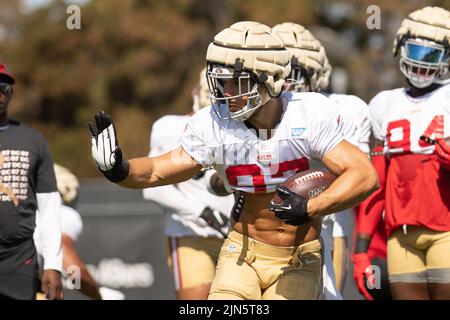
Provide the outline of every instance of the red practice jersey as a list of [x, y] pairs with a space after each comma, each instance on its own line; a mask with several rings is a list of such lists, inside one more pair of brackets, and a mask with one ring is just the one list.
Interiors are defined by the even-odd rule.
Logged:
[[450, 172], [441, 167], [433, 154], [435, 146], [419, 139], [423, 136], [434, 139], [441, 139], [450, 136], [450, 85], [446, 85], [418, 98], [409, 97], [404, 88], [380, 92], [369, 104], [369, 112], [371, 119], [373, 133], [376, 139], [384, 142], [384, 152], [388, 160], [388, 165], [385, 184], [385, 220], [387, 235], [402, 225], [422, 226], [432, 230], [441, 231], [450, 231]]

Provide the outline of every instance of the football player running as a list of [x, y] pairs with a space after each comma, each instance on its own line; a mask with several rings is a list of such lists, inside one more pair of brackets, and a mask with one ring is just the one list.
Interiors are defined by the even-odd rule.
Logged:
[[385, 225], [388, 238], [387, 257], [389, 280], [394, 299], [450, 299], [450, 146], [444, 139], [450, 136], [450, 87], [448, 83], [450, 24], [450, 11], [437, 7], [425, 7], [410, 14], [402, 23], [397, 33], [394, 43], [394, 56], [398, 55], [400, 68], [408, 83], [407, 87], [384, 91], [376, 95], [369, 104], [373, 133], [379, 144], [383, 146], [386, 157], [386, 173], [385, 182], [381, 189], [385, 194]]
[[[96, 115], [96, 125], [90, 124], [92, 139], [92, 155], [102, 173], [111, 181], [128, 188], [145, 188], [181, 182], [194, 176], [204, 167], [214, 166], [228, 189], [234, 191], [236, 201], [232, 213], [232, 228], [223, 244], [208, 299], [317, 299], [320, 292], [322, 252], [319, 237], [322, 216], [352, 207], [370, 195], [379, 186], [376, 173], [364, 153], [344, 139], [333, 102], [326, 97], [316, 93], [290, 93], [281, 94], [285, 78], [290, 74], [290, 56], [279, 40], [272, 35], [269, 27], [255, 22], [238, 22], [216, 35], [207, 52], [207, 75], [213, 106], [204, 108], [191, 117], [182, 138], [182, 146], [159, 157], [134, 158], [128, 161], [123, 157], [112, 121], [104, 112]], [[285, 189], [277, 186], [295, 173], [321, 164], [338, 177], [332, 185], [318, 197], [308, 200]], [[270, 204], [276, 190], [284, 202], [278, 205]]]
[[[173, 273], [177, 299], [206, 300], [211, 286], [220, 249], [229, 227], [229, 214], [234, 202], [232, 195], [221, 197], [215, 195], [209, 191], [209, 182], [215, 171], [214, 169], [202, 170], [191, 179], [177, 184], [144, 189], [143, 194], [145, 199], [154, 201], [165, 207], [166, 215], [166, 235], [168, 239], [168, 264]], [[192, 114], [190, 115], [166, 115], [159, 119], [152, 125], [149, 157], [159, 156], [180, 146], [180, 138]], [[200, 80], [193, 92], [193, 111], [197, 111], [205, 106], [210, 105], [209, 92], [206, 79], [206, 68], [200, 72]]]
[[[285, 47], [291, 54], [291, 62], [292, 68], [291, 73], [286, 80], [285, 90], [299, 92], [319, 92], [323, 93], [329, 91], [330, 74], [332, 69], [323, 46], [306, 28], [301, 25], [290, 22], [286, 22], [272, 27], [273, 32], [283, 43]], [[324, 298], [328, 300], [341, 299], [340, 291], [342, 291], [346, 273], [347, 263], [347, 253], [346, 244], [349, 231], [351, 214], [350, 209], [340, 213], [326, 216], [323, 220], [321, 235], [324, 247], [323, 285], [324, 293]], [[340, 94], [330, 94], [325, 94], [337, 103], [340, 121], [342, 126], [345, 139], [358, 147], [367, 154], [369, 150], [370, 123], [368, 115], [368, 108], [366, 103], [356, 96]], [[330, 258], [333, 252], [333, 259]]]

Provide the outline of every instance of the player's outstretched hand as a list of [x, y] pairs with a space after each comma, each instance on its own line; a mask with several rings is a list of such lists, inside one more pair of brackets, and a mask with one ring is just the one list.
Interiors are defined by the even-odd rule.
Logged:
[[92, 156], [96, 163], [98, 168], [105, 176], [109, 180], [116, 183], [122, 181], [128, 176], [129, 168], [128, 162], [123, 159], [122, 151], [119, 147], [116, 131], [111, 117], [103, 111], [95, 115], [95, 122], [88, 122], [88, 127], [91, 134], [92, 152]]

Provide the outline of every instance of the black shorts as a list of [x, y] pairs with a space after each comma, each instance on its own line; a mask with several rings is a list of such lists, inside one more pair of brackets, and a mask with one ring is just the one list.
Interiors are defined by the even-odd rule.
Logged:
[[19, 244], [20, 245], [10, 246], [0, 245], [0, 297], [7, 298], [25, 300], [34, 300], [39, 287], [39, 276], [37, 259], [37, 255], [33, 240], [32, 239]]

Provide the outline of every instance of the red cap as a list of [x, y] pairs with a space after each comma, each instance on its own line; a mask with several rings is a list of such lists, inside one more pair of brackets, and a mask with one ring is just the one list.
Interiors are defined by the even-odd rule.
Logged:
[[0, 63], [0, 80], [2, 80], [11, 83], [9, 84], [13, 84], [15, 83], [15, 79], [7, 72], [7, 70], [6, 66]]

